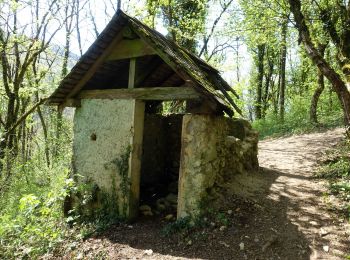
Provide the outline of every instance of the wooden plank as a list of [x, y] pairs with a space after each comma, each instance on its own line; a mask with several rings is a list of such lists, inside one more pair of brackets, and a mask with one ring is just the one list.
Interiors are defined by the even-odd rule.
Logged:
[[148, 55], [152, 55], [156, 54], [156, 53], [153, 48], [146, 44], [140, 39], [128, 40], [130, 39], [124, 39], [118, 43], [115, 47], [115, 48], [107, 58], [108, 61], [116, 60], [127, 59], [145, 56]]
[[128, 87], [129, 89], [133, 89], [135, 86], [135, 81], [136, 65], [136, 58], [132, 58], [130, 59], [129, 70]]
[[156, 87], [154, 88], [146, 88], [124, 89], [116, 89], [94, 90], [85, 90], [80, 92], [77, 97], [81, 99], [126, 99], [149, 100], [168, 100], [166, 101], [175, 100], [183, 100], [198, 99], [202, 96], [194, 89], [190, 87]]
[[67, 98], [70, 98], [76, 95], [81, 89], [91, 78], [97, 70], [101, 64], [105, 61], [109, 54], [114, 50], [115, 46], [118, 42], [122, 40], [122, 33], [119, 33], [112, 41], [111, 43], [105, 50], [97, 59], [90, 68], [84, 75], [81, 80], [77, 83], [70, 93], [67, 96]]

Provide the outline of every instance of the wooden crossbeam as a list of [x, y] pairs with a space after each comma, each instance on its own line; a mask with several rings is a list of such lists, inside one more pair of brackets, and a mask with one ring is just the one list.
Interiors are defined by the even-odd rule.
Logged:
[[166, 101], [175, 100], [186, 100], [199, 99], [200, 95], [195, 89], [188, 87], [154, 87], [152, 88], [145, 88], [123, 89], [116, 89], [94, 90], [84, 90], [80, 92], [77, 96], [78, 99], [126, 99], [149, 100], [162, 100]]

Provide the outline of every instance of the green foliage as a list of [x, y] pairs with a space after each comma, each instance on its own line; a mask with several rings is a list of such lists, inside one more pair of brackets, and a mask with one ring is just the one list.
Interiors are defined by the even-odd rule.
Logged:
[[[330, 189], [332, 193], [339, 195], [341, 195], [345, 200], [350, 201], [350, 181], [338, 181], [340, 182], [331, 183], [330, 185]], [[349, 171], [349, 168], [348, 169]]]
[[191, 52], [196, 52], [198, 34], [204, 32], [205, 26], [205, 20], [207, 12], [207, 0], [175, 0], [171, 1], [159, 0], [147, 0], [146, 4], [150, 18], [146, 19], [149, 25], [150, 23], [153, 28], [154, 24], [154, 17], [161, 14], [163, 22], [169, 33], [170, 38], [171, 38], [182, 46], [187, 47]]
[[229, 220], [226, 214], [222, 212], [219, 212], [216, 216], [216, 222], [223, 226], [229, 226], [230, 221]]
[[324, 159], [324, 163], [320, 168], [315, 177], [323, 178], [327, 179], [329, 183], [329, 189], [330, 193], [340, 198], [344, 201], [343, 210], [350, 222], [350, 160], [349, 156], [350, 150], [350, 141], [348, 140], [339, 145], [336, 149], [328, 153]]
[[[62, 124], [62, 136], [57, 140], [53, 129], [48, 130], [48, 144], [52, 153], [56, 151], [56, 155], [51, 157], [51, 165], [48, 166], [45, 154], [45, 140], [43, 137], [43, 132], [38, 129], [36, 135], [32, 138], [36, 146], [31, 149], [31, 153], [25, 158], [20, 156], [16, 158], [11, 157], [11, 164], [12, 168], [10, 177], [0, 176], [0, 183], [1, 190], [0, 203], [0, 259], [27, 258], [35, 258], [52, 250], [59, 245], [72, 234], [67, 225], [67, 221], [64, 217], [62, 207], [64, 200], [70, 193], [75, 192], [76, 188], [75, 182], [69, 176], [70, 171], [71, 149], [71, 143], [70, 139], [71, 125], [64, 121]], [[36, 124], [32, 123], [29, 127], [33, 127], [38, 128]]]
[[309, 121], [309, 107], [308, 96], [297, 95], [290, 99], [284, 121], [282, 122], [279, 117], [272, 112], [267, 115], [265, 119], [257, 120], [252, 123], [253, 127], [254, 128], [259, 131], [260, 140], [269, 137], [276, 137], [286, 135], [290, 135], [322, 130], [343, 125], [343, 113], [335, 97], [331, 97], [333, 101], [331, 105], [329, 103], [329, 97], [323, 95], [318, 108], [319, 120], [320, 124], [314, 124]]
[[341, 157], [335, 161], [328, 164], [323, 167], [318, 174], [319, 177], [331, 179], [340, 178], [345, 178], [350, 176], [350, 162], [348, 157]]
[[31, 179], [26, 182], [22, 182], [18, 181], [15, 186], [20, 187], [20, 190], [15, 190], [11, 187], [5, 196], [7, 197], [17, 191], [17, 196], [9, 201], [7, 205], [1, 200], [3, 205], [0, 217], [0, 257], [5, 259], [21, 257], [36, 257], [49, 251], [62, 242], [69, 233], [63, 216], [62, 205], [64, 199], [74, 188], [74, 184], [73, 180], [68, 178], [68, 169], [57, 166], [57, 168], [48, 170], [47, 175], [51, 175], [55, 176], [55, 180], [44, 187], [39, 183], [36, 183], [37, 180]]

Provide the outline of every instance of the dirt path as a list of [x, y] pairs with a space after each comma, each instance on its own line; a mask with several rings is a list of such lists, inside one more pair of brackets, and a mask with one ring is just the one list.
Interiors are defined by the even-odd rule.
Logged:
[[116, 225], [100, 235], [89, 239], [83, 243], [76, 250], [65, 252], [65, 259], [79, 258], [92, 259], [292, 259], [343, 259], [344, 255], [350, 251], [350, 227], [345, 221], [335, 217], [327, 210], [329, 205], [337, 200], [325, 196], [325, 184], [313, 178], [312, 174], [316, 170], [317, 160], [322, 153], [336, 145], [343, 136], [343, 132], [340, 128], [323, 133], [316, 133], [262, 141], [259, 146], [259, 159], [261, 168], [260, 172], [237, 177], [238, 184], [236, 190], [238, 194], [245, 195], [241, 197], [234, 196], [227, 199], [227, 210], [221, 213], [220, 217], [228, 222], [228, 228], [220, 231], [220, 223], [210, 220], [216, 224], [179, 236], [162, 236], [161, 232], [167, 224], [164, 220], [144, 219], [130, 226], [124, 225]]
[[350, 252], [350, 231], [344, 220], [339, 220], [330, 214], [327, 209], [331, 203], [337, 203], [335, 199], [324, 196], [325, 191], [325, 183], [313, 179], [313, 174], [316, 168], [318, 159], [327, 150], [335, 146], [343, 136], [343, 129], [337, 129], [322, 133], [316, 133], [272, 140], [267, 140], [260, 143], [259, 148], [259, 158], [260, 166], [278, 172], [278, 176], [271, 186], [270, 191], [269, 198], [276, 201], [286, 201], [287, 205], [287, 209], [286, 214], [291, 223], [297, 226], [299, 231], [302, 232], [309, 244], [311, 251], [310, 259], [344, 259], [337, 256], [340, 256]]

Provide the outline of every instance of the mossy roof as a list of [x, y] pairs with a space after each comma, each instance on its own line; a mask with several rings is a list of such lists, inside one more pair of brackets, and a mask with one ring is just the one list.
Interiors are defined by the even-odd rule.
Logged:
[[129, 16], [123, 12], [119, 10], [94, 42], [80, 59], [67, 76], [63, 79], [58, 87], [49, 98], [49, 104], [53, 104], [58, 105], [62, 103], [87, 72], [94, 64], [99, 57], [121, 31], [127, 24], [144, 42], [152, 47], [160, 57], [166, 63], [187, 83], [210, 100], [215, 102], [227, 113], [232, 115], [234, 110], [241, 114], [241, 112], [229, 93], [230, 91], [238, 99], [238, 95], [220, 75], [220, 72], [194, 54], [170, 40], [158, 32], [150, 28], [138, 20]]

